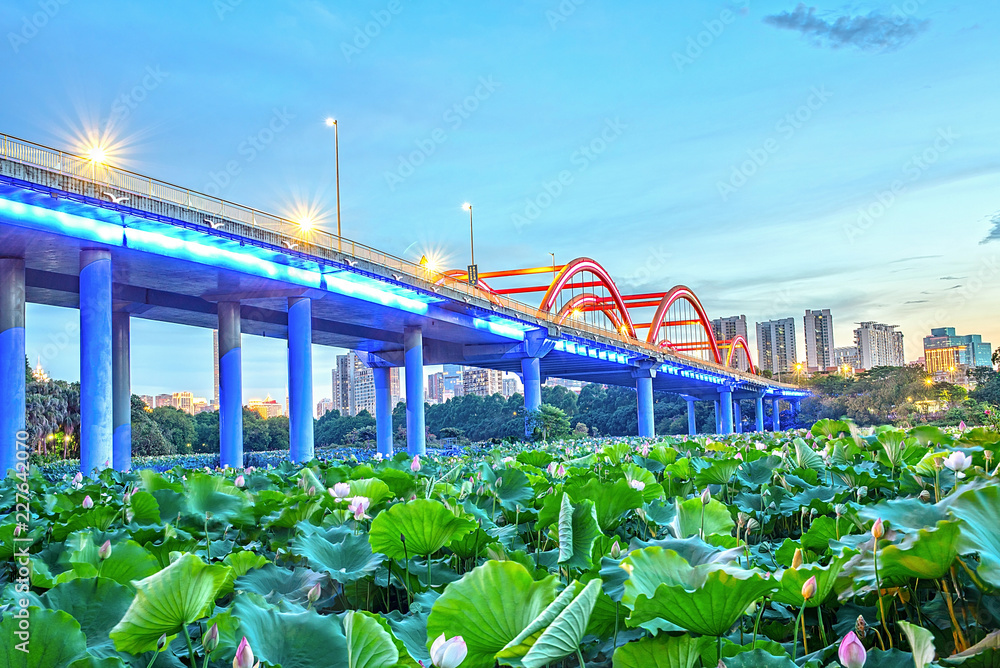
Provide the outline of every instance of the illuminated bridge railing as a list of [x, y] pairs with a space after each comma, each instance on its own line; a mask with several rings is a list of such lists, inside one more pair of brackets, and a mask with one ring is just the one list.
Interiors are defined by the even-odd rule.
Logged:
[[659, 357], [675, 357], [697, 365], [737, 376], [747, 376], [730, 368], [679, 354], [605, 328], [583, 322], [557, 323], [552, 314], [527, 304], [483, 290], [460, 280], [323, 230], [313, 229], [306, 231], [295, 221], [148, 177], [81, 156], [48, 147], [0, 133], [0, 174], [5, 160], [45, 171], [39, 184], [99, 199], [106, 199], [107, 188], [115, 195], [132, 195], [145, 202], [137, 204], [130, 200], [128, 206], [203, 225], [211, 232], [209, 222], [225, 224], [225, 232], [270, 245], [341, 263], [346, 258], [365, 261], [379, 268], [405, 276], [416, 286], [438, 292], [452, 292], [518, 315], [577, 333], [611, 341], [634, 350], [641, 350]]

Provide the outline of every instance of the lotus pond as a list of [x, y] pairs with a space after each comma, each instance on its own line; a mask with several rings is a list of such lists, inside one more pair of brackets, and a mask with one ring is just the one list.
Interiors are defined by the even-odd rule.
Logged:
[[183, 467], [50, 480], [36, 470], [5, 480], [0, 491], [0, 552], [3, 558], [0, 666], [42, 668], [182, 667], [385, 668], [398, 666], [451, 668], [612, 666], [616, 668], [819, 667], [1000, 666], [1000, 487], [995, 456], [1000, 434], [986, 429], [945, 431], [935, 428], [859, 430], [847, 423], [826, 420], [805, 431], [693, 439], [595, 439], [572, 443], [510, 445], [463, 456], [334, 461], [219, 471]]

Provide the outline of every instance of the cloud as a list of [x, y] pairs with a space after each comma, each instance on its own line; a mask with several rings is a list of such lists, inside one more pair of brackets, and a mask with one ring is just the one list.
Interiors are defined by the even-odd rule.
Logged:
[[966, 277], [964, 277], [944, 276], [946, 277], [940, 277], [939, 281], [940, 280], [954, 281], [957, 280], [962, 280]]
[[916, 304], [927, 303], [928, 300], [909, 300], [911, 301], [906, 301], [905, 304]]
[[993, 241], [1000, 240], [1000, 213], [997, 213], [991, 218], [990, 222], [992, 223], [993, 227], [984, 239], [979, 243], [984, 244]]
[[943, 255], [924, 255], [922, 256], [912, 256], [899, 259], [889, 262], [889, 264], [894, 264], [907, 262], [919, 260], [932, 259], [944, 257]]
[[926, 29], [929, 20], [920, 21], [897, 10], [893, 16], [886, 16], [875, 10], [867, 14], [834, 16], [828, 20], [817, 15], [817, 8], [800, 3], [793, 11], [787, 11], [765, 17], [764, 22], [778, 28], [797, 31], [808, 38], [817, 46], [828, 46], [832, 48], [851, 47], [867, 52], [893, 51], [904, 46]]

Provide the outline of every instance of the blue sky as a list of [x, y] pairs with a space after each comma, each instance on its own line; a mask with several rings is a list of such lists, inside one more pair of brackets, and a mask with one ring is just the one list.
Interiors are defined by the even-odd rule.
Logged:
[[[0, 131], [56, 147], [77, 148], [88, 133], [106, 133], [121, 145], [114, 162], [158, 178], [283, 214], [305, 201], [326, 213], [326, 227], [335, 222], [333, 137], [323, 118], [339, 118], [344, 235], [413, 259], [429, 248], [451, 256], [453, 266], [467, 264], [465, 200], [475, 203], [477, 260], [482, 271], [561, 262], [580, 256], [595, 257], [628, 291], [655, 291], [680, 283], [693, 287], [712, 317], [743, 313], [751, 322], [794, 315], [802, 347], [801, 317], [806, 308], [833, 308], [837, 346], [850, 343], [854, 321], [875, 320], [902, 325], [910, 361], [920, 355], [920, 338], [931, 326], [952, 326], [1000, 345], [1000, 127], [997, 123], [1000, 8], [995, 2], [888, 1], [799, 5], [793, 0], [680, 3], [631, 0], [539, 0], [479, 3], [182, 1], [150, 3], [14, 0], [0, 5], [0, 58], [5, 104], [0, 105]], [[187, 389], [212, 396], [211, 332], [137, 321], [133, 327], [133, 388], [140, 393]], [[284, 396], [284, 343], [245, 337], [245, 396]], [[78, 317], [75, 312], [30, 305], [28, 343], [30, 359]], [[76, 341], [44, 362], [55, 377], [78, 379]], [[316, 349], [316, 398], [328, 395], [334, 350]], [[268, 126], [281, 129], [255, 147], [246, 140]], [[181, 354], [190, 364], [169, 364]]]

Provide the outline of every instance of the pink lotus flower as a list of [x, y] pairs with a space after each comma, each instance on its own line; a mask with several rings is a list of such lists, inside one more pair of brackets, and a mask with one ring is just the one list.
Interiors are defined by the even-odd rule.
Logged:
[[861, 668], [865, 665], [867, 658], [867, 654], [864, 646], [854, 631], [850, 631], [842, 640], [839, 646], [838, 653], [838, 658], [841, 664], [845, 668]]
[[245, 635], [241, 641], [236, 652], [233, 662], [233, 668], [256, 668], [260, 662], [254, 663], [254, 655]]
[[242, 488], [245, 484], [245, 477], [241, 474], [236, 477], [234, 481], [234, 485], [238, 488]]
[[348, 505], [348, 509], [354, 516], [355, 520], [359, 521], [367, 517], [366, 512], [370, 506], [370, 499], [363, 496], [355, 496]]
[[967, 428], [966, 424], [963, 419], [963, 421], [960, 421], [960, 423], [958, 426], [959, 431], [961, 432], [965, 432]]
[[645, 487], [645, 483], [640, 480], [632, 480], [628, 483], [630, 487], [638, 491], [643, 491]]
[[342, 482], [334, 484], [333, 488], [328, 490], [329, 494], [335, 498], [340, 499], [346, 498], [350, 493], [350, 485], [347, 483]]
[[559, 465], [556, 470], [556, 476], [561, 477], [565, 476], [566, 474], [566, 470], [563, 464], [559, 464]]
[[467, 645], [462, 636], [455, 636], [447, 641], [443, 633], [433, 642], [430, 653], [432, 661], [437, 668], [457, 668], [465, 659], [468, 653]]
[[960, 478], [965, 477], [964, 470], [972, 465], [972, 456], [963, 453], [959, 451], [953, 451], [944, 461], [944, 466], [955, 472], [957, 477]]
[[94, 507], [94, 502], [88, 494], [83, 500], [81, 504], [83, 508], [88, 510]]
[[411, 471], [415, 473], [420, 471], [421, 467], [421, 463], [419, 455], [415, 455], [412, 460], [410, 467]]

